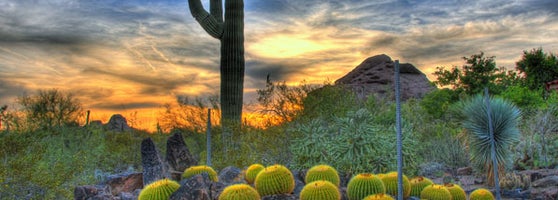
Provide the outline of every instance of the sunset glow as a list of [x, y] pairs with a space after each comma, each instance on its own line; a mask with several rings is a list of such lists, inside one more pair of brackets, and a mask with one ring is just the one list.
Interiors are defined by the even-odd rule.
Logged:
[[[30, 1], [0, 1], [0, 104], [15, 108], [15, 98], [25, 94], [33, 94], [36, 90], [56, 88], [75, 94], [84, 105], [84, 110], [92, 110], [92, 119], [107, 122], [113, 113], [120, 113], [133, 121], [141, 129], [155, 130], [157, 119], [165, 104], [175, 102], [177, 97], [204, 97], [219, 94], [219, 42], [208, 35], [191, 16], [186, 1], [170, 0], [148, 1], [120, 1], [110, 0], [88, 1], [66, 0]], [[263, 88], [268, 73], [274, 81], [284, 81], [293, 86], [304, 80], [309, 84], [320, 84], [326, 81], [333, 82], [347, 73], [366, 58], [379, 54], [386, 54], [405, 63], [412, 63], [431, 78], [436, 66], [463, 65], [462, 57], [485, 51], [485, 55], [495, 56], [496, 64], [513, 70], [523, 51], [541, 47], [548, 52], [557, 53], [558, 47], [558, 5], [555, 0], [515, 1], [494, 0], [486, 1], [402, 1], [398, 0], [378, 1], [359, 0], [354, 1], [286, 0], [246, 1], [245, 2], [245, 46], [246, 52], [245, 103], [254, 104], [257, 90]], [[248, 109], [244, 118], [257, 124], [268, 117]], [[209, 1], [202, 1], [206, 7]]]

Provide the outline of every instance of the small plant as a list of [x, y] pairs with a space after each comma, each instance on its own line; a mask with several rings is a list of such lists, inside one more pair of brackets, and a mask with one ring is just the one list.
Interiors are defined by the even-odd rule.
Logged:
[[381, 193], [380, 194], [376, 194], [365, 197], [364, 200], [394, 200], [394, 198], [387, 194]]
[[420, 197], [421, 199], [436, 200], [451, 200], [452, 196], [450, 192], [446, 187], [442, 185], [433, 184], [424, 188], [421, 193]]
[[479, 188], [470, 193], [469, 200], [494, 200], [495, 198], [493, 194], [488, 190], [483, 188]]
[[422, 176], [417, 176], [419, 177], [415, 177], [409, 180], [411, 187], [411, 191], [410, 196], [420, 197], [420, 194], [423, 189], [428, 186], [433, 184], [432, 180]]
[[280, 165], [274, 165], [267, 167], [258, 173], [254, 182], [256, 190], [258, 191], [260, 195], [264, 196], [276, 194], [288, 194], [293, 192], [295, 185], [294, 177], [290, 170], [284, 166]]
[[317, 165], [309, 169], [305, 177], [305, 183], [308, 183], [319, 180], [324, 180], [328, 181], [332, 183], [338, 187], [340, 183], [340, 179], [337, 171], [332, 167], [328, 165]]
[[[380, 177], [386, 188], [386, 193], [389, 194], [393, 196], [397, 196], [398, 194], [398, 176], [397, 172], [391, 172], [381, 176]], [[411, 186], [408, 178], [404, 175], [403, 176], [403, 197], [407, 199], [410, 195], [411, 191]]]
[[524, 190], [529, 188], [531, 184], [530, 177], [524, 174], [518, 174], [514, 172], [512, 173], [508, 173], [500, 178], [500, 186], [504, 189], [512, 190], [513, 189], [522, 189]]
[[254, 183], [254, 181], [259, 172], [265, 168], [263, 165], [259, 164], [251, 164], [247, 169], [245, 173], [245, 180], [250, 184]]
[[467, 200], [466, 194], [464, 190], [458, 185], [452, 184], [447, 184], [443, 185], [446, 187], [451, 194], [452, 196], [452, 200]]
[[207, 173], [208, 174], [210, 179], [215, 182], [218, 182], [218, 176], [216, 171], [212, 168], [208, 166], [204, 165], [201, 165], [197, 166], [193, 166], [189, 168], [186, 169], [182, 175], [182, 178], [185, 179], [193, 177], [195, 175], [203, 173]]
[[300, 200], [340, 200], [341, 196], [337, 187], [337, 186], [330, 182], [325, 180], [317, 180], [319, 181], [314, 181], [307, 184], [302, 190], [300, 194]]
[[347, 186], [347, 195], [349, 200], [360, 200], [368, 196], [375, 194], [386, 193], [386, 189], [383, 182], [378, 176], [372, 174], [364, 173], [363, 174], [359, 174], [353, 177], [349, 182]]
[[221, 194], [220, 194], [218, 199], [221, 200], [260, 200], [261, 197], [257, 191], [249, 185], [245, 184], [235, 184], [229, 186], [225, 188]]
[[168, 200], [172, 194], [173, 193], [177, 190], [178, 190], [180, 186], [177, 182], [167, 179], [163, 179], [154, 182], [146, 186], [145, 187], [140, 193], [138, 197], [138, 200]]

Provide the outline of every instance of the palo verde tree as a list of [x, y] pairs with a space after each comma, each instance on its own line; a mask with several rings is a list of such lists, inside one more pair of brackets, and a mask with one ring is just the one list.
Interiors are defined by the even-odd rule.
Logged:
[[485, 57], [483, 52], [480, 52], [480, 54], [476, 54], [469, 57], [463, 57], [466, 63], [466, 64], [459, 68], [455, 66], [449, 70], [442, 67], [437, 67], [437, 71], [433, 74], [438, 77], [434, 83], [440, 86], [452, 86], [455, 91], [459, 93], [463, 92], [466, 94], [471, 95], [481, 93], [485, 87], [488, 87], [492, 93], [498, 93], [502, 91], [506, 85], [502, 84], [510, 82], [505, 79], [508, 78], [505, 68], [497, 68], [493, 56], [489, 57]]
[[188, 0], [190, 11], [192, 15], [196, 20], [209, 35], [219, 40], [221, 44], [220, 75], [221, 75], [220, 92], [220, 102], [222, 111], [221, 116], [223, 123], [233, 123], [240, 124], [242, 115], [243, 97], [243, 87], [245, 66], [244, 53], [244, 5], [243, 0], [225, 0], [225, 9], [223, 18], [222, 0], [210, 0], [210, 11], [208, 12], [204, 9], [200, 0]]
[[65, 93], [55, 89], [51, 89], [49, 90], [39, 90], [37, 95], [19, 97], [17, 101], [21, 105], [29, 123], [29, 125], [35, 125], [35, 127], [45, 129], [50, 129], [63, 126], [65, 125], [76, 124], [82, 111], [82, 107], [81, 102], [70, 93]]
[[532, 89], [542, 89], [545, 83], [551, 81], [558, 79], [558, 58], [552, 54], [548, 54], [543, 52], [542, 48], [537, 48], [539, 49], [534, 49], [529, 52], [528, 51], [524, 51], [522, 59], [516, 63], [516, 68], [523, 76], [526, 86]]

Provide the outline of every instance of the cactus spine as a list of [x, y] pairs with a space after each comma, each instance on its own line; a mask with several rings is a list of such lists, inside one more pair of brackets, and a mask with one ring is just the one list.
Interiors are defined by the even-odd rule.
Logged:
[[449, 190], [447, 189], [442, 185], [433, 184], [424, 188], [421, 193], [420, 196], [421, 199], [436, 200], [452, 200], [452, 196]]
[[276, 194], [288, 194], [293, 192], [295, 185], [294, 177], [290, 170], [285, 167], [281, 165], [273, 165], [266, 168], [259, 172], [254, 182], [256, 190], [258, 191], [260, 195], [264, 196]]
[[483, 188], [479, 188], [470, 193], [469, 200], [494, 200], [495, 198], [493, 194], [488, 190]]
[[410, 196], [420, 197], [420, 194], [421, 192], [425, 187], [433, 184], [432, 180], [429, 179], [425, 177], [419, 176], [417, 177], [415, 177], [409, 180], [411, 187], [411, 191]]
[[452, 184], [447, 184], [443, 185], [446, 187], [451, 194], [452, 196], [452, 200], [467, 200], [466, 194], [464, 190], [458, 185]]
[[319, 180], [317, 181], [311, 182], [306, 185], [302, 190], [300, 194], [300, 200], [338, 200], [342, 199], [340, 194], [337, 186], [330, 182], [325, 180]]
[[347, 195], [349, 200], [361, 200], [365, 197], [375, 194], [381, 193], [385, 193], [386, 191], [385, 187], [382, 181], [376, 175], [370, 174], [364, 173], [366, 174], [359, 174], [353, 177], [349, 182], [347, 186]]
[[[397, 196], [398, 192], [397, 176], [398, 176], [397, 172], [390, 172], [380, 177], [384, 184], [386, 188], [386, 193], [393, 196]], [[409, 180], [407, 176], [403, 175], [403, 197], [406, 198], [410, 197], [411, 190], [411, 186]]]
[[212, 168], [208, 166], [204, 165], [201, 165], [197, 166], [193, 166], [189, 168], [186, 169], [182, 175], [182, 179], [186, 179], [198, 174], [204, 173], [204, 172], [208, 174], [210, 179], [215, 182], [218, 182], [218, 176], [215, 170]]
[[332, 183], [336, 186], [338, 187], [340, 183], [340, 179], [337, 171], [332, 167], [328, 165], [318, 165], [309, 169], [305, 177], [305, 183], [308, 183], [319, 180], [324, 180], [328, 181]]
[[200, 0], [188, 0], [190, 10], [191, 14], [207, 33], [221, 42], [221, 54], [220, 65], [221, 81], [220, 86], [221, 117], [221, 121], [241, 125], [241, 119], [243, 100], [243, 87], [245, 66], [244, 51], [244, 5], [243, 0], [225, 0], [225, 4], [224, 21], [223, 17], [222, 0], [210, 0], [210, 13], [204, 9]]
[[363, 200], [394, 200], [394, 198], [387, 194], [381, 193], [380, 194], [376, 194], [365, 197]]
[[259, 164], [251, 164], [247, 169], [245, 173], [245, 180], [250, 184], [254, 183], [254, 181], [258, 173], [265, 168], [263, 165]]
[[180, 186], [177, 182], [167, 179], [163, 179], [156, 181], [144, 187], [142, 191], [140, 193], [138, 197], [138, 200], [167, 200], [170, 198], [171, 194], [178, 190]]
[[260, 200], [260, 196], [256, 190], [249, 185], [245, 184], [234, 184], [236, 185], [231, 185], [225, 188], [221, 194], [220, 194], [218, 199], [221, 200]]

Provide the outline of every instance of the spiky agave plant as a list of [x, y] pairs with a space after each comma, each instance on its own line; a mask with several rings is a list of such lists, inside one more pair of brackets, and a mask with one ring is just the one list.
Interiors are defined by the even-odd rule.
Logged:
[[[491, 139], [489, 129], [489, 119], [487, 113], [488, 109], [483, 96], [479, 95], [461, 105], [463, 121], [462, 125], [467, 131], [471, 156], [471, 160], [476, 167], [486, 170], [487, 174], [488, 184], [494, 186], [494, 179], [493, 164], [491, 150]], [[520, 133], [517, 127], [520, 119], [520, 110], [513, 104], [501, 98], [490, 98], [490, 109], [494, 138], [495, 155], [498, 169], [503, 172], [506, 165], [511, 162], [511, 156], [510, 146], [519, 139]]]

